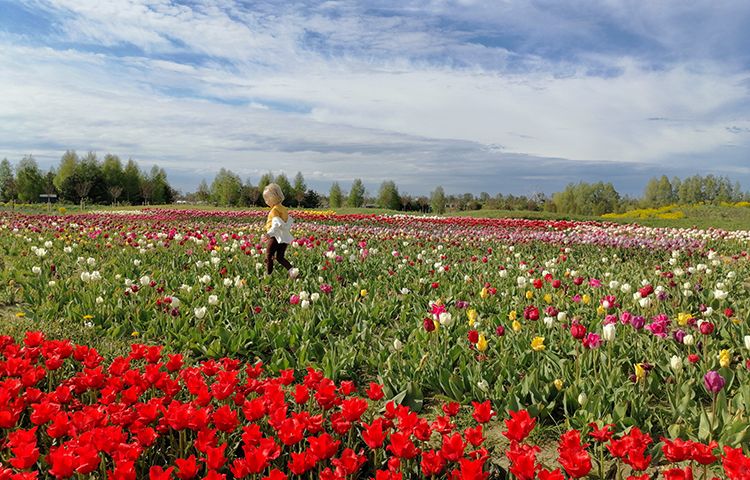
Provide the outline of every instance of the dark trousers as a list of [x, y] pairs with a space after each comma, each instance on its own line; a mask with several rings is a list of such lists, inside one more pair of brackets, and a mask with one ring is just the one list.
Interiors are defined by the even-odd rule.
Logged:
[[270, 276], [273, 270], [273, 263], [274, 257], [282, 266], [288, 270], [289, 270], [293, 267], [284, 257], [287, 246], [287, 243], [279, 243], [276, 238], [272, 237], [268, 241], [266, 255], [266, 264], [267, 272]]

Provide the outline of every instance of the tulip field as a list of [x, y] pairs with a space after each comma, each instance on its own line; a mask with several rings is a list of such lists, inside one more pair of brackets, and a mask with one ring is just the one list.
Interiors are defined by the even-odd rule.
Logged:
[[[261, 237], [266, 212], [146, 209], [69, 215], [0, 214], [0, 302], [20, 320], [75, 325], [66, 337], [55, 338], [34, 328], [14, 337], [0, 329], [0, 479], [60, 478], [173, 479], [400, 478], [635, 479], [750, 478], [750, 230], [651, 228], [632, 224], [547, 220], [459, 218], [394, 215], [337, 215], [332, 212], [293, 211], [295, 240], [285, 256], [301, 273], [292, 279], [280, 268], [266, 278]], [[75, 343], [82, 331], [89, 337], [132, 343], [129, 352], [107, 359], [92, 345]]]

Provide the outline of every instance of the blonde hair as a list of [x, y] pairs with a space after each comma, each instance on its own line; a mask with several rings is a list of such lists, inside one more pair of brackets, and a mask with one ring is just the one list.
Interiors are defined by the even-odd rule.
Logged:
[[263, 197], [267, 204], [270, 206], [281, 204], [285, 198], [283, 192], [278, 184], [274, 183], [269, 183], [264, 189], [263, 193]]

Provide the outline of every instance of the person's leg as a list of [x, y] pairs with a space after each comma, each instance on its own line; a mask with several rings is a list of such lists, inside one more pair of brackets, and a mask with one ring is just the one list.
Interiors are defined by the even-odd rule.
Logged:
[[266, 249], [266, 270], [268, 275], [271, 275], [273, 271], [273, 263], [274, 255], [277, 253], [278, 243], [275, 237], [270, 237], [268, 241]]
[[276, 252], [276, 260], [289, 271], [292, 267], [289, 261], [286, 260], [284, 255], [287, 247], [287, 243], [283, 243], [278, 245]]

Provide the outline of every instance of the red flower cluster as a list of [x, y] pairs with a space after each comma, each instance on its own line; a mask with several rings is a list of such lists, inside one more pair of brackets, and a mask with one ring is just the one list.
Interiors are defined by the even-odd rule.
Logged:
[[[336, 383], [312, 368], [303, 373], [287, 370], [269, 376], [260, 364], [249, 365], [226, 357], [187, 367], [179, 354], [164, 355], [160, 346], [133, 345], [130, 354], [107, 363], [94, 349], [66, 341], [47, 340], [39, 332], [28, 332], [21, 345], [5, 335], [0, 340], [0, 480], [23, 480], [44, 477], [61, 479], [90, 476], [120, 480], [147, 478], [155, 480], [249, 478], [284, 480], [297, 475], [332, 480], [357, 477], [379, 480], [437, 477], [453, 480], [486, 480], [490, 474], [488, 459], [492, 456], [483, 431], [496, 414], [489, 401], [473, 402], [471, 415], [476, 423], [460, 430], [453, 419], [462, 407], [456, 402], [444, 404], [440, 415], [430, 421], [400, 404], [372, 405], [384, 397], [382, 386], [371, 382], [361, 397], [352, 381]], [[503, 435], [509, 439], [509, 471], [519, 479], [560, 480], [585, 477], [592, 469], [592, 458], [577, 429], [563, 433], [558, 444], [558, 468], [547, 468], [536, 460], [541, 448], [526, 441], [537, 423], [525, 410], [510, 413]], [[692, 462], [718, 469], [718, 460], [729, 480], [750, 480], [750, 460], [740, 448], [724, 447], [723, 455], [717, 454], [717, 444], [663, 439], [663, 456], [671, 465], [662, 472], [667, 479], [692, 478]], [[593, 425], [588, 434], [600, 450], [610, 452], [608, 461], [623, 462], [635, 473], [654, 467], [648, 448], [654, 441], [636, 427], [616, 436], [612, 425]]]

